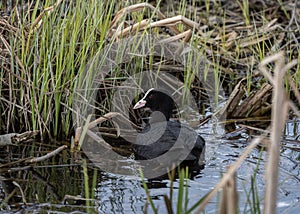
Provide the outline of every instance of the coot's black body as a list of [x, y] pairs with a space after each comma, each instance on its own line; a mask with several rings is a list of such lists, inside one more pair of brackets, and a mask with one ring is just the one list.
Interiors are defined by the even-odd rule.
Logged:
[[204, 139], [191, 128], [176, 121], [171, 121], [169, 120], [172, 114], [172, 111], [175, 105], [173, 99], [165, 93], [162, 92], [155, 89], [149, 89], [141, 100], [137, 102], [133, 109], [136, 109], [146, 107], [150, 108], [152, 112], [149, 122], [145, 127], [142, 132], [138, 134], [134, 148], [136, 159], [141, 160], [152, 159], [160, 156], [168, 152], [168, 155], [172, 155], [172, 157], [178, 157], [180, 162], [185, 161], [193, 164], [199, 162], [199, 160], [203, 161], [205, 143]]

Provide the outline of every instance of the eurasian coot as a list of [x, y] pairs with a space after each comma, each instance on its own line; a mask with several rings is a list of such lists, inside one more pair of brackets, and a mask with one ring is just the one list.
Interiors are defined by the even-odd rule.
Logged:
[[[161, 155], [171, 151], [170, 155], [175, 155], [180, 159], [176, 161], [184, 162], [183, 161], [194, 164], [204, 160], [204, 153], [205, 143], [204, 139], [191, 128], [176, 121], [169, 121], [175, 106], [175, 103], [171, 97], [162, 91], [152, 88], [147, 91], [142, 99], [137, 102], [133, 108], [134, 109], [144, 108], [148, 107], [152, 112], [149, 122], [145, 127], [142, 132], [138, 134], [134, 148], [136, 160], [146, 160], [155, 158], [161, 156]], [[177, 154], [183, 154], [181, 156]]]

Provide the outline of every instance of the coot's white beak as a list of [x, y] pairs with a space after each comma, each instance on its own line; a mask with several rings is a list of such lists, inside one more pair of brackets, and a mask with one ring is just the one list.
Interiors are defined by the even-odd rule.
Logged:
[[153, 88], [152, 88], [148, 90], [145, 94], [143, 98], [137, 102], [133, 108], [134, 109], [138, 109], [145, 106], [146, 102], [146, 100], [145, 100], [149, 93], [153, 90], [155, 89]]
[[146, 100], [142, 99], [138, 101], [133, 108], [134, 109], [138, 109], [144, 107], [146, 103]]

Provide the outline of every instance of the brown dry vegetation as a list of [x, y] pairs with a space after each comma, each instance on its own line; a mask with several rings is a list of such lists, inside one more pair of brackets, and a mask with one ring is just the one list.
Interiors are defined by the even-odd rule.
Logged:
[[[300, 37], [299, 26], [299, 2], [296, 6], [297, 1], [220, 1], [216, 2], [204, 1], [194, 1], [182, 3], [163, 1], [159, 8], [164, 15], [157, 13], [154, 9], [132, 6], [132, 11], [126, 9], [125, 18], [120, 18], [125, 9], [117, 14], [117, 10], [123, 7], [122, 3], [117, 4], [111, 11], [114, 19], [110, 24], [110, 28], [106, 34], [104, 29], [97, 29], [93, 31], [95, 45], [112, 42], [112, 36], [122, 31], [115, 32], [117, 27], [123, 26], [123, 28], [133, 26], [138, 21], [153, 16], [154, 21], [165, 20], [164, 24], [153, 26], [144, 26], [149, 29], [164, 26], [158, 31], [162, 35], [172, 36], [179, 35], [184, 40], [190, 40], [186, 34], [189, 29], [193, 31], [192, 43], [202, 50], [206, 58], [218, 71], [217, 76], [229, 99], [226, 106], [217, 113], [226, 114], [227, 119], [254, 120], [269, 120], [271, 108], [271, 94], [272, 86], [264, 77], [258, 67], [259, 63], [266, 57], [281, 51], [285, 53], [286, 62], [300, 59], [299, 48]], [[73, 84], [69, 77], [76, 78], [76, 73], [84, 61], [77, 60], [82, 56], [82, 44], [84, 36], [78, 37], [72, 53], [64, 53], [63, 57], [71, 54], [74, 60], [72, 76], [64, 74], [66, 67], [62, 71], [61, 76], [57, 76], [59, 53], [53, 55], [49, 62], [37, 55], [39, 47], [43, 48], [40, 42], [43, 38], [43, 25], [52, 15], [57, 19], [66, 17], [57, 15], [53, 15], [63, 7], [72, 6], [72, 3], [62, 4], [62, 0], [45, 8], [40, 4], [34, 9], [34, 2], [22, 6], [2, 9], [0, 21], [1, 97], [1, 111], [0, 127], [1, 133], [25, 131], [35, 129], [40, 130], [43, 136], [51, 135], [68, 137], [70, 132], [74, 128], [70, 124], [70, 94], [72, 90]], [[287, 91], [288, 96], [295, 100], [297, 95], [290, 89], [291, 83], [296, 92], [299, 88], [299, 66], [295, 66], [288, 71], [286, 79]], [[134, 33], [134, 28], [128, 28], [127, 36], [122, 30], [123, 37], [128, 37]], [[45, 78], [45, 72], [50, 72], [52, 76]], [[135, 14], [141, 9], [142, 18]], [[58, 78], [60, 82], [56, 85], [52, 83]], [[92, 54], [95, 47], [88, 46]], [[66, 39], [66, 45], [72, 42]], [[42, 65], [47, 67], [41, 70]], [[48, 67], [53, 71], [47, 71]], [[89, 21], [85, 20], [86, 26]], [[70, 26], [70, 31], [74, 27]], [[40, 80], [44, 84], [39, 84]], [[29, 52], [34, 49], [33, 53]], [[34, 76], [39, 73], [38, 77]]]
[[[164, 1], [160, 5], [161, 13], [152, 4], [126, 5], [119, 3], [113, 8], [106, 5], [107, 18], [102, 19], [102, 24], [90, 22], [91, 16], [78, 21], [68, 22], [56, 31], [57, 26], [50, 25], [77, 17], [59, 12], [80, 3], [70, 3], [64, 4], [59, 0], [48, 6], [29, 4], [21, 7], [8, 8], [6, 12], [2, 11], [0, 21], [0, 68], [1, 72], [0, 93], [0, 133], [19, 132], [38, 129], [42, 136], [52, 136], [69, 138], [74, 128], [71, 123], [72, 99], [74, 80], [79, 79], [82, 69], [87, 62], [87, 58], [103, 48], [104, 44], [109, 44], [124, 37], [134, 37], [137, 31], [160, 29], [155, 32], [164, 36], [165, 41], [185, 41], [202, 51], [206, 62], [212, 66], [216, 76], [215, 80], [225, 89], [227, 102], [225, 106], [213, 112], [216, 115], [226, 115], [226, 123], [249, 121], [272, 121], [269, 147], [269, 158], [266, 175], [265, 213], [274, 213], [276, 200], [278, 165], [281, 132], [285, 124], [287, 115], [291, 117], [295, 114], [299, 117], [300, 96], [299, 92], [300, 64], [299, 44], [300, 40], [299, 15], [300, 5], [295, 1], [205, 1], [191, 1], [183, 3]], [[107, 103], [111, 101], [110, 91], [121, 84], [120, 78], [133, 73], [125, 71], [118, 74], [111, 72], [101, 88], [99, 111], [102, 116], [86, 125], [86, 130], [119, 115], [122, 120], [130, 123], [121, 115], [110, 111]], [[265, 136], [254, 140], [231, 167], [222, 179], [200, 204], [196, 213], [200, 213], [211, 198], [224, 186], [231, 186], [232, 177], [241, 163]], [[197, 85], [197, 81], [192, 81], [190, 86], [194, 91], [197, 99], [201, 100], [201, 86]], [[223, 200], [222, 209], [235, 213], [235, 205]], [[75, 142], [80, 144], [80, 136], [83, 130], [80, 126], [76, 131]], [[184, 80], [183, 69], [177, 67], [176, 76]], [[175, 66], [166, 60], [165, 69], [169, 70]], [[235, 191], [230, 197], [228, 188], [223, 195], [228, 198], [235, 196]], [[90, 26], [98, 26], [102, 27], [88, 31]], [[154, 21], [150, 23], [144, 19], [152, 17]], [[72, 41], [72, 34], [76, 34], [76, 38]], [[76, 29], [76, 23], [83, 25]], [[210, 118], [205, 118], [202, 123], [207, 122]], [[121, 130], [114, 130], [116, 135]], [[51, 42], [59, 44], [52, 46]], [[51, 52], [48, 48], [56, 50]]]

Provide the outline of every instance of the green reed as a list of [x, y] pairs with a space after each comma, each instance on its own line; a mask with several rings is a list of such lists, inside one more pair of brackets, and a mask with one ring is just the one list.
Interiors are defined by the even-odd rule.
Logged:
[[[40, 13], [37, 11], [50, 6], [57, 1], [46, 1], [44, 6], [37, 0], [33, 9], [28, 15], [26, 10], [20, 16], [15, 9], [10, 18], [17, 24], [19, 29], [18, 35], [14, 35], [10, 34], [10, 43], [11, 51], [16, 57], [11, 60], [11, 72], [15, 74], [12, 78], [10, 83], [12, 100], [16, 107], [11, 109], [11, 124], [20, 124], [20, 130], [40, 130], [42, 136], [52, 135], [59, 138], [69, 136], [73, 126], [71, 122], [73, 90], [84, 69], [88, 61], [101, 47], [105, 41], [105, 37], [113, 12], [113, 3], [100, 0], [95, 0], [91, 2], [78, 1], [68, 2], [64, 1], [59, 5], [49, 14], [46, 12], [38, 24], [34, 23]], [[17, 40], [13, 37], [17, 36]]]

